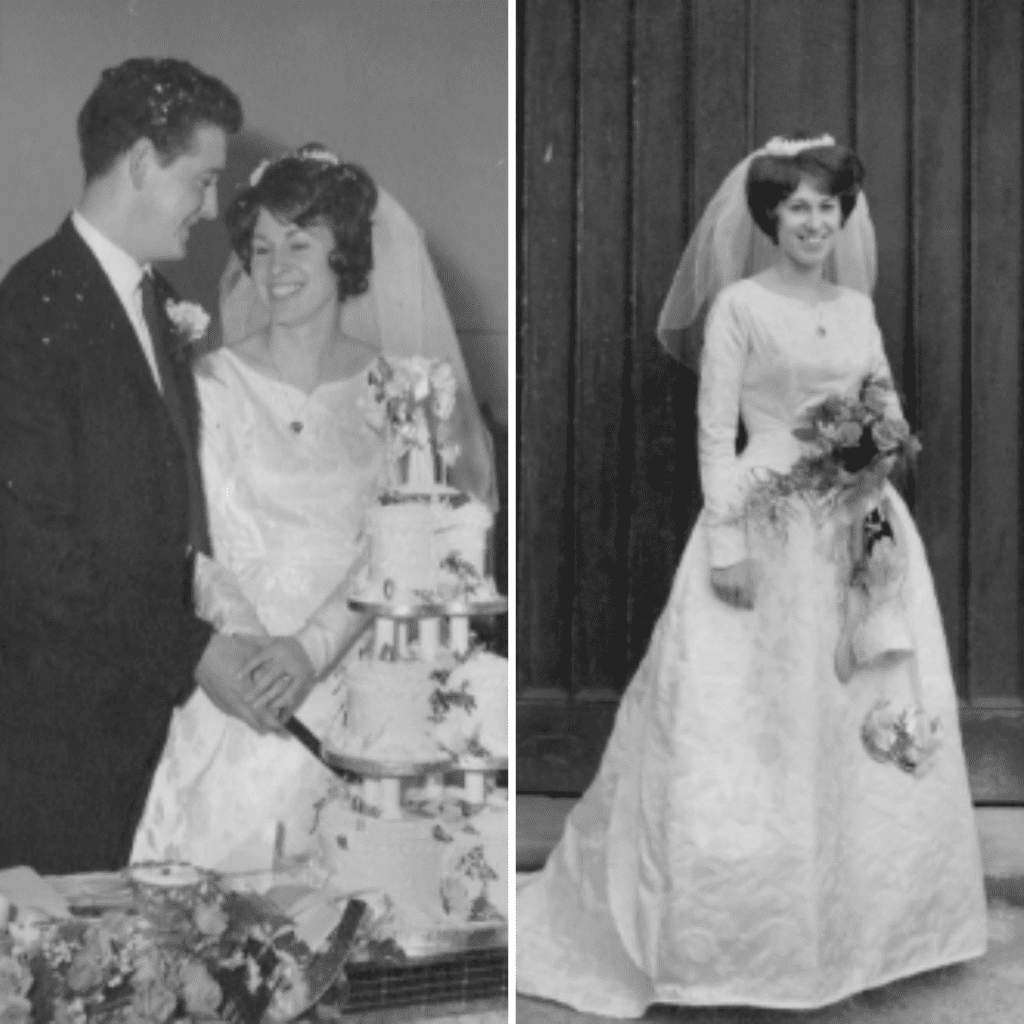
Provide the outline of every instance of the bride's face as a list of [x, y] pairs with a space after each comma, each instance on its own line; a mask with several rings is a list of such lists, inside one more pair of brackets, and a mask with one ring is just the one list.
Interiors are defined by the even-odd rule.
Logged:
[[333, 234], [328, 227], [316, 223], [302, 227], [289, 222], [282, 222], [262, 208], [254, 230], [252, 243], [251, 276], [275, 323], [291, 325], [303, 322], [318, 313], [327, 303], [338, 302], [338, 281], [327, 260], [335, 245]]
[[779, 248], [786, 258], [801, 268], [808, 269], [822, 265], [834, 247], [836, 236], [842, 225], [841, 207], [838, 197], [821, 192], [811, 180], [805, 178], [794, 192], [777, 207], [777, 235]]

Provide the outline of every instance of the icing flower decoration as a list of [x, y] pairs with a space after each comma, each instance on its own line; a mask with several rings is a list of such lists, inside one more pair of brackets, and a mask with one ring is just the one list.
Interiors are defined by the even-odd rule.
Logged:
[[175, 328], [188, 342], [194, 344], [204, 339], [210, 323], [210, 317], [200, 304], [184, 301], [175, 301], [169, 299], [166, 304], [166, 311], [168, 316]]

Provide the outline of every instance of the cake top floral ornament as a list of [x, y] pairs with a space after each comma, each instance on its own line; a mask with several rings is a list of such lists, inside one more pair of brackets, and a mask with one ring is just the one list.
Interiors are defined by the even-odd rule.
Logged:
[[446, 428], [455, 411], [457, 384], [451, 366], [443, 361], [418, 357], [399, 359], [380, 357], [368, 375], [372, 399], [365, 408], [367, 423], [386, 438], [391, 486], [404, 486], [414, 489], [429, 489], [445, 480], [447, 471], [459, 456], [459, 446], [445, 442]]

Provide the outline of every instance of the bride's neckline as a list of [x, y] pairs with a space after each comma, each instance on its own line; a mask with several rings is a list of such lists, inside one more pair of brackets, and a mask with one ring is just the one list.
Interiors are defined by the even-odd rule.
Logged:
[[347, 385], [364, 377], [379, 356], [379, 353], [370, 351], [369, 357], [363, 366], [346, 376], [322, 380], [310, 392], [284, 379], [278, 373], [272, 373], [248, 359], [244, 358], [230, 347], [224, 346], [223, 351], [227, 353], [233, 361], [258, 379], [299, 394], [305, 399], [310, 399], [325, 390]]
[[780, 299], [786, 300], [803, 307], [810, 309], [814, 309], [840, 301], [844, 294], [844, 290], [836, 285], [836, 290], [832, 295], [810, 297], [800, 296], [787, 292], [780, 291], [759, 280], [755, 276], [745, 279], [758, 286], [762, 290]]

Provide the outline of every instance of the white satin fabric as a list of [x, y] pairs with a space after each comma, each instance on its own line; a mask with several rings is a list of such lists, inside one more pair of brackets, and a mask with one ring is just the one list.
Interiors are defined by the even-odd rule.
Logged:
[[[706, 504], [681, 561], [667, 605], [623, 699], [597, 778], [569, 816], [564, 835], [542, 871], [523, 880], [517, 895], [517, 982], [520, 992], [563, 1002], [585, 1012], [638, 1018], [651, 1003], [812, 1008], [926, 969], [981, 955], [986, 941], [982, 873], [944, 634], [925, 551], [904, 503], [889, 489], [910, 548], [904, 595], [915, 640], [927, 712], [941, 717], [946, 738], [932, 771], [921, 779], [869, 758], [859, 736], [870, 705], [883, 694], [904, 703], [910, 694], [906, 665], [858, 671], [844, 686], [833, 671], [844, 578], [835, 560], [838, 524], [815, 527], [807, 515], [791, 524], [785, 544], [757, 541], [730, 519], [741, 500], [747, 471], [758, 465], [786, 469], [799, 451], [789, 433], [800, 410], [837, 390], [853, 389], [868, 371], [889, 372], [869, 297], [850, 290], [814, 308], [746, 280], [723, 289], [709, 316], [699, 399], [701, 472]], [[736, 610], [716, 598], [709, 583], [710, 565], [727, 565], [750, 554], [766, 571], [752, 611]], [[734, 453], [739, 416], [751, 436], [742, 457]]]
[[[361, 531], [366, 507], [376, 498], [382, 469], [383, 441], [365, 425], [363, 406], [369, 396], [368, 369], [347, 380], [321, 385], [311, 396], [257, 371], [226, 348], [207, 357], [198, 378], [203, 420], [202, 466], [209, 507], [215, 561], [201, 578], [198, 611], [224, 633], [297, 634], [320, 670], [330, 663], [340, 623], [347, 614], [345, 581], [362, 554]], [[132, 860], [184, 859], [205, 867], [240, 866], [268, 861], [277, 821], [297, 822], [308, 816], [334, 776], [294, 739], [258, 735], [245, 724], [220, 712], [200, 690], [175, 714], [134, 845]], [[342, 673], [335, 669], [311, 694], [297, 714], [316, 734], [321, 736], [339, 707]], [[302, 422], [299, 434], [290, 425]]]

